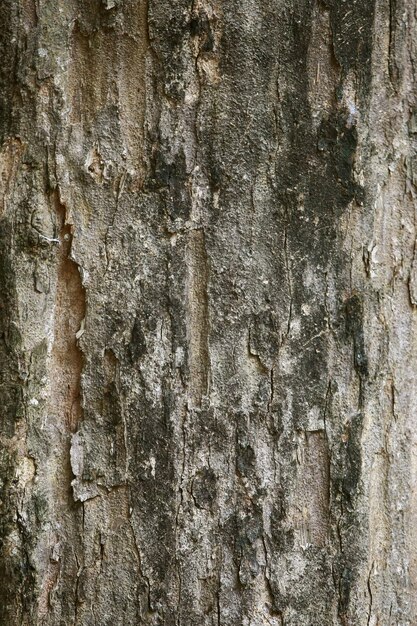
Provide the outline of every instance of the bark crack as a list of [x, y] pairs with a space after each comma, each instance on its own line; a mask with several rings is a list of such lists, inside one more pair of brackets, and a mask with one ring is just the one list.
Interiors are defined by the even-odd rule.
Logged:
[[372, 614], [373, 597], [372, 593], [371, 584], [371, 576], [373, 571], [374, 563], [372, 563], [368, 576], [367, 581], [367, 586], [369, 597], [369, 606], [367, 620], [367, 626], [369, 626]]

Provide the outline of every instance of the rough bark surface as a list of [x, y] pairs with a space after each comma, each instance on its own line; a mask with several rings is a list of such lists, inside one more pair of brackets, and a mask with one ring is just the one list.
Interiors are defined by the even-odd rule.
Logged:
[[5, 626], [134, 625], [163, 626], [246, 626], [415, 625], [417, 621], [417, 316], [416, 189], [417, 181], [416, 0], [22, 0], [2, 0], [0, 7], [0, 222], [0, 416], [0, 623]]

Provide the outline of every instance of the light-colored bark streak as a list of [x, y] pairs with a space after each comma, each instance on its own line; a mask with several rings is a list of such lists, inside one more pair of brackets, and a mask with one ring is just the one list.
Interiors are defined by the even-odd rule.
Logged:
[[329, 527], [329, 486], [330, 482], [329, 467], [329, 456], [327, 439], [324, 431], [307, 432], [302, 436], [297, 455], [298, 457], [297, 486], [296, 495], [297, 501], [295, 517], [295, 525], [298, 529], [301, 545], [305, 547], [309, 545], [324, 547], [328, 539]]
[[6, 209], [8, 196], [12, 189], [22, 155], [24, 151], [24, 146], [19, 138], [8, 138], [1, 147], [0, 156], [0, 218]]
[[205, 246], [204, 233], [203, 229], [192, 229], [189, 234], [186, 257], [188, 270], [187, 289], [187, 319], [189, 371], [190, 390], [189, 395], [192, 407], [200, 407], [203, 397], [207, 394], [208, 388], [209, 364], [208, 337], [208, 309], [207, 298], [208, 276], [207, 258]]
[[[363, 442], [368, 489], [369, 531], [368, 584], [370, 604], [369, 623], [415, 623], [417, 618], [417, 569], [416, 446], [416, 316], [413, 304], [414, 299], [416, 190], [411, 161], [415, 159], [415, 135], [411, 132], [413, 112], [416, 100], [415, 83], [416, 27], [415, 2], [401, 8], [395, 3], [389, 3], [389, 23], [382, 20], [383, 13], [377, 9], [375, 28], [375, 52], [372, 65], [375, 75], [370, 112], [369, 126], [375, 157], [365, 171], [370, 173], [376, 191], [373, 203], [373, 221], [365, 256], [367, 280], [373, 291], [378, 293], [378, 301], [373, 314], [369, 305], [367, 340], [374, 354], [373, 361], [377, 364], [376, 383], [365, 395], [367, 422]], [[382, 155], [389, 146], [396, 146], [388, 163]], [[356, 246], [365, 240], [358, 230]], [[366, 223], [361, 222], [362, 234], [366, 229]], [[380, 9], [387, 4], [377, 3]]]
[[329, 114], [334, 106], [335, 90], [340, 79], [340, 68], [334, 56], [331, 27], [330, 22], [330, 14], [323, 4], [317, 3], [314, 8], [312, 19], [312, 32], [308, 56], [308, 70], [310, 83], [309, 94], [309, 98], [312, 114], [313, 124], [318, 125], [323, 118], [323, 113]]
[[143, 184], [144, 174], [144, 153], [146, 97], [146, 66], [147, 54], [150, 50], [150, 44], [148, 30], [148, 0], [130, 0], [126, 5], [124, 15], [124, 23], [125, 33], [119, 41], [117, 62], [118, 86], [118, 100], [120, 107], [121, 131], [128, 155], [128, 163], [131, 169], [135, 174], [135, 184], [138, 188]]

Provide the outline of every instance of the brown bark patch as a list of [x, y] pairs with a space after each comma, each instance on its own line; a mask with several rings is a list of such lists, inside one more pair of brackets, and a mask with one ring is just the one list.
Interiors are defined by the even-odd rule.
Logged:
[[54, 321], [54, 336], [52, 352], [52, 365], [51, 370], [54, 374], [54, 379], [52, 403], [57, 416], [61, 415], [64, 419], [65, 427], [71, 432], [75, 432], [82, 417], [81, 394], [81, 376], [83, 364], [82, 354], [78, 344], [77, 336], [82, 326], [85, 314], [85, 294], [77, 264], [70, 257], [72, 235], [70, 225], [65, 223], [65, 209], [55, 194], [53, 201], [56, 207], [59, 229], [59, 259], [58, 263]]

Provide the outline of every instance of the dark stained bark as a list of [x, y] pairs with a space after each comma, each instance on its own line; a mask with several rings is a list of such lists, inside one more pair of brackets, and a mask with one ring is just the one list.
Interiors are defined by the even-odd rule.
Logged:
[[3, 0], [0, 5], [0, 370], [0, 623], [9, 626], [56, 625], [247, 626], [411, 625], [417, 623], [417, 521], [416, 168], [417, 106], [415, 84], [417, 7], [414, 0], [262, 0]]

